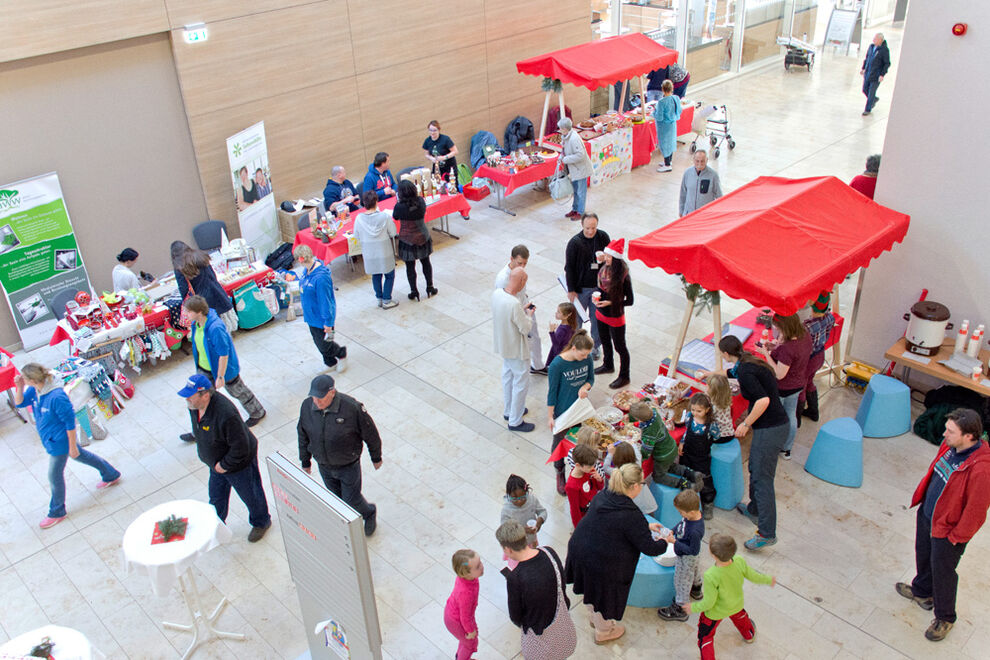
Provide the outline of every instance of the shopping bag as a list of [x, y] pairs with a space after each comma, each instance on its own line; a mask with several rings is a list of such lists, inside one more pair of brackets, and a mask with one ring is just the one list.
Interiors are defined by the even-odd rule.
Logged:
[[579, 424], [595, 415], [595, 409], [590, 402], [588, 398], [578, 398], [567, 410], [554, 420], [553, 434], [557, 434]]
[[566, 202], [572, 197], [574, 192], [572, 183], [567, 175], [562, 171], [561, 164], [562, 158], [558, 157], [557, 167], [552, 177], [550, 177], [548, 187], [551, 197], [556, 201], [562, 203]]

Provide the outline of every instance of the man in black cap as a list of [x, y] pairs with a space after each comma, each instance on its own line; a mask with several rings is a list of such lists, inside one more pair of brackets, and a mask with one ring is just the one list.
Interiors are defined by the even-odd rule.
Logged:
[[334, 379], [328, 375], [320, 375], [312, 380], [308, 398], [302, 402], [297, 429], [301, 466], [307, 473], [311, 473], [311, 459], [315, 459], [322, 478], [327, 488], [363, 516], [366, 537], [372, 535], [376, 528], [376, 505], [367, 502], [361, 493], [361, 471], [360, 460], [363, 449], [362, 443], [367, 445], [374, 468], [379, 469], [382, 464], [380, 435], [365, 406], [351, 397], [336, 391]]
[[236, 406], [225, 396], [214, 389], [210, 379], [201, 373], [195, 373], [177, 394], [186, 399], [189, 410], [199, 458], [210, 468], [208, 488], [210, 502], [215, 508], [218, 517], [225, 522], [228, 513], [230, 489], [234, 489], [247, 507], [252, 528], [247, 540], [253, 543], [262, 539], [271, 524], [271, 520], [257, 460], [257, 440], [244, 423]]

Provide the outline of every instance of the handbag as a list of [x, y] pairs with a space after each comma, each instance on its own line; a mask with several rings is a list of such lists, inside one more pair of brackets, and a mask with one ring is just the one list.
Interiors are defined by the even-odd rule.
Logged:
[[549, 182], [548, 187], [551, 196], [556, 202], [564, 203], [570, 200], [574, 193], [573, 185], [568, 176], [561, 169], [562, 161], [562, 157], [558, 157], [557, 167]]
[[188, 286], [188, 291], [186, 296], [183, 300], [180, 309], [179, 324], [181, 327], [186, 329], [191, 328], [192, 322], [191, 318], [189, 317], [184, 304], [191, 296], [196, 295], [193, 287], [189, 278], [184, 275]]
[[555, 616], [550, 625], [539, 636], [531, 630], [522, 633], [521, 648], [523, 658], [568, 658], [575, 652], [577, 644], [576, 630], [568, 610], [564, 596], [561, 577], [557, 564], [547, 550], [541, 546], [540, 551], [544, 553], [550, 561], [556, 577], [557, 585], [557, 604]]

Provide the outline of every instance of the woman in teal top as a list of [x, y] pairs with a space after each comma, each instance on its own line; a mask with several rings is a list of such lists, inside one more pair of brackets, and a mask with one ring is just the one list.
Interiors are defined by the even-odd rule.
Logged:
[[681, 106], [680, 99], [673, 95], [673, 83], [669, 80], [665, 80], [661, 87], [663, 95], [658, 101], [653, 115], [656, 125], [659, 148], [664, 159], [664, 163], [658, 167], [658, 172], [668, 172], [672, 170], [671, 163], [672, 156], [676, 149], [677, 122], [681, 115]]
[[[590, 356], [594, 346], [593, 341], [586, 330], [579, 330], [572, 337], [568, 345], [547, 367], [548, 383], [547, 403], [548, 407], [548, 421], [551, 432], [554, 427], [554, 420], [561, 415], [578, 399], [586, 397], [594, 382], [594, 363]], [[564, 459], [559, 459], [554, 464], [557, 474], [557, 489], [560, 494], [565, 494], [566, 477], [564, 473]], [[552, 453], [570, 429], [565, 429], [553, 435]]]

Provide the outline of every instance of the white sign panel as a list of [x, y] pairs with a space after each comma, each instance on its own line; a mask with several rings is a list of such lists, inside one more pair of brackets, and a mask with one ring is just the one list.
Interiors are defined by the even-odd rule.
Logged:
[[262, 259], [273, 251], [281, 242], [270, 172], [264, 125], [263, 120], [227, 139], [227, 146], [233, 191], [242, 238], [253, 248]]

